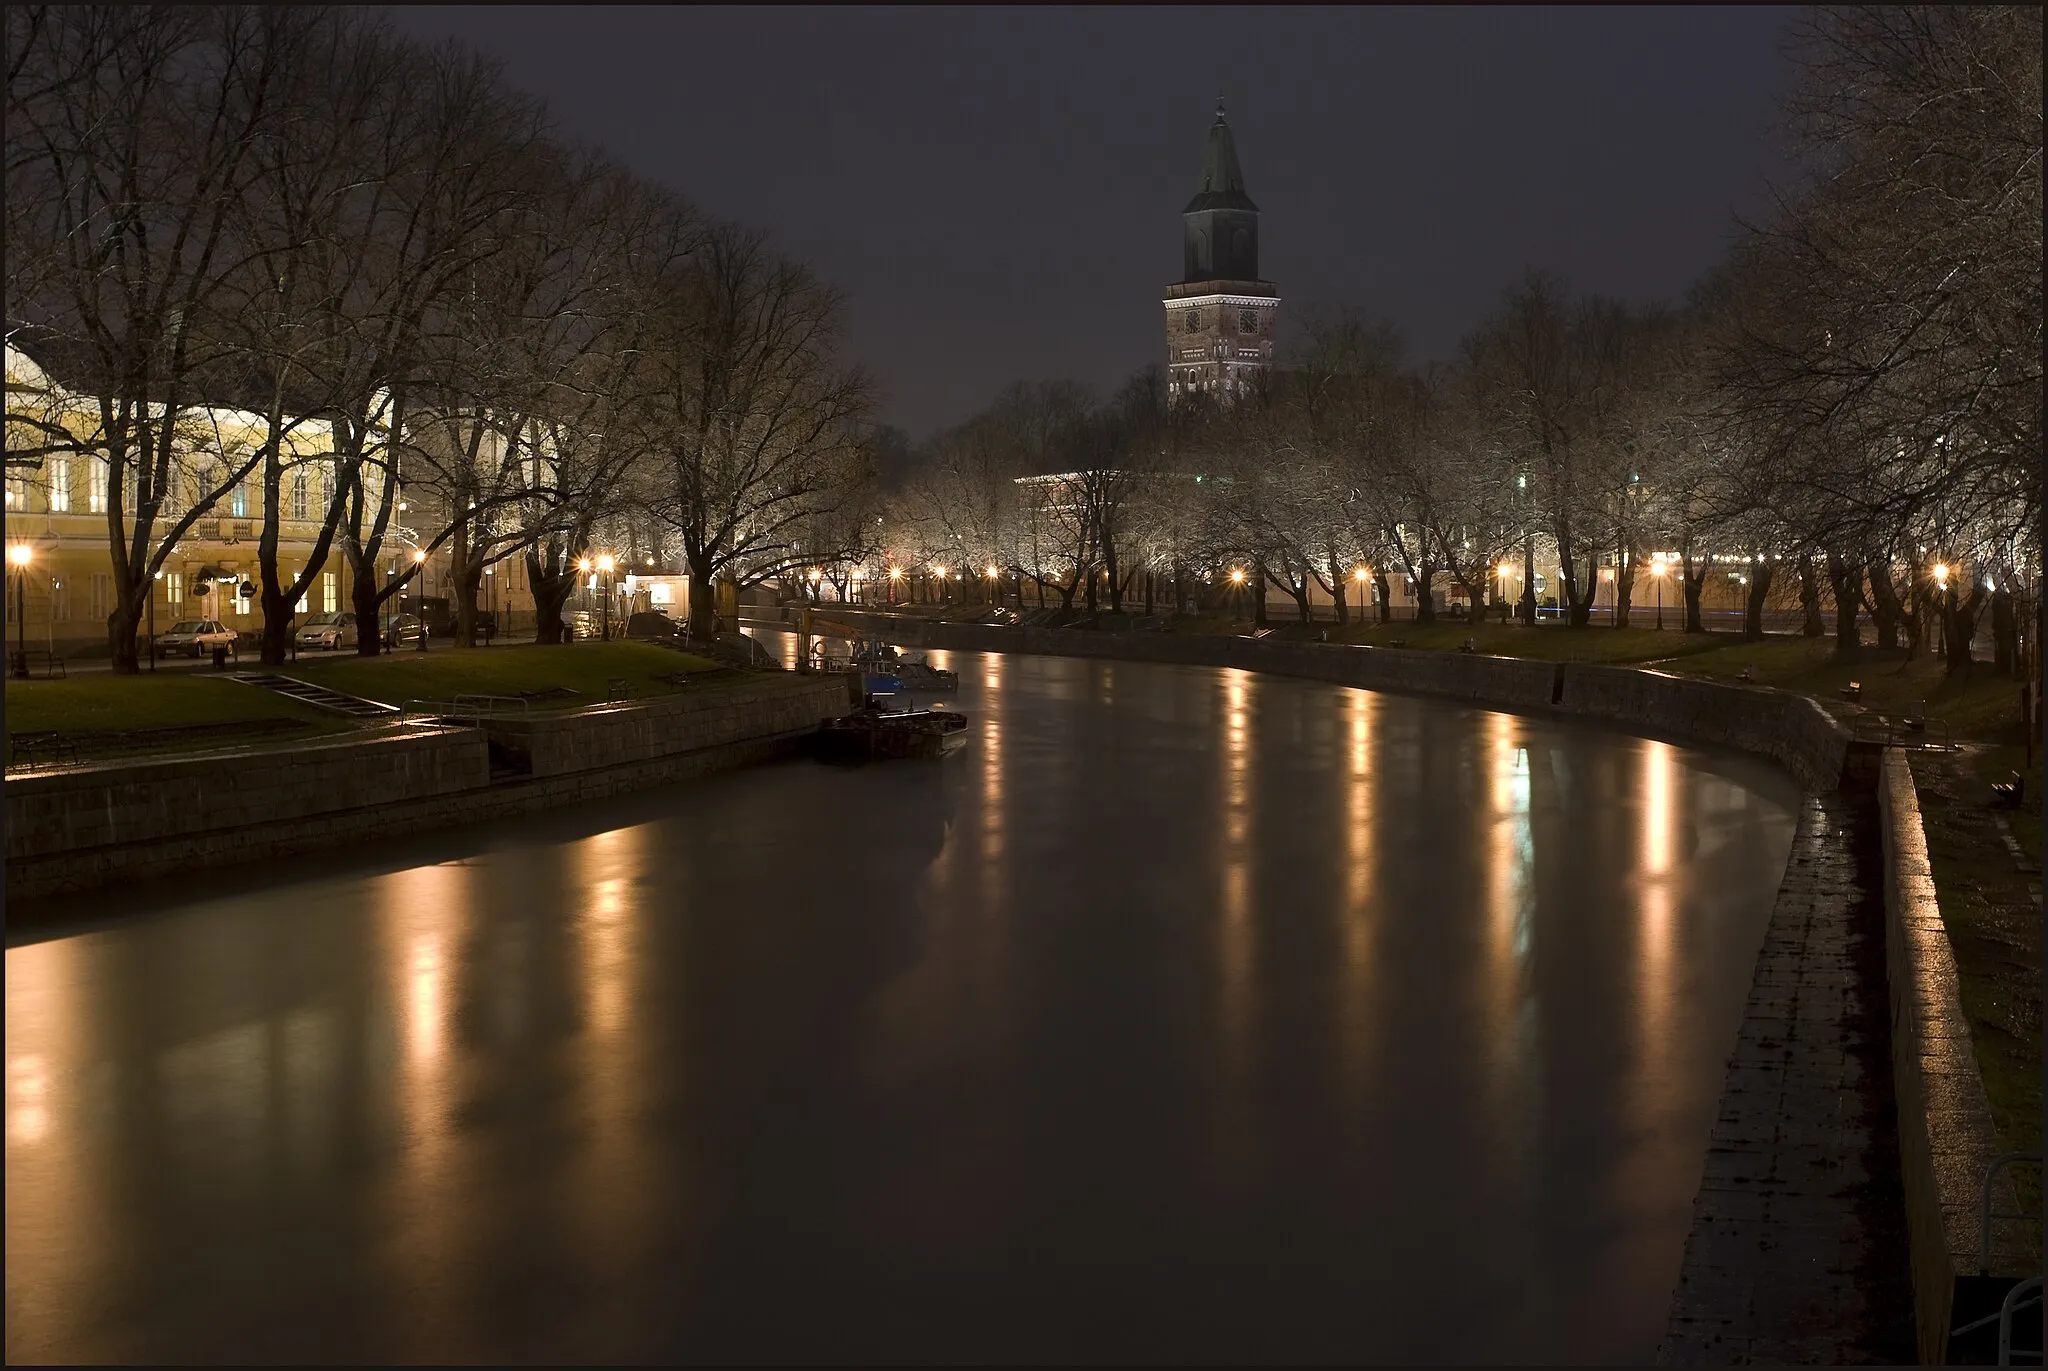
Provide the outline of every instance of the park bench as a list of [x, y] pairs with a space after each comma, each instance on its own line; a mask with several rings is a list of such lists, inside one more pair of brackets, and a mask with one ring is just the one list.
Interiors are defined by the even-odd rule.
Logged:
[[10, 765], [33, 766], [42, 763], [53, 765], [68, 761], [76, 764], [79, 760], [77, 746], [73, 740], [59, 731], [35, 731], [10, 735]]
[[2010, 773], [2011, 779], [2007, 782], [1994, 782], [1991, 786], [1994, 804], [1998, 807], [2016, 809], [2023, 803], [2025, 790], [2025, 777], [2018, 771]]
[[608, 678], [607, 683], [607, 702], [620, 702], [629, 699], [631, 695], [631, 685], [625, 678]]
[[68, 678], [65, 660], [44, 648], [18, 650], [10, 653], [10, 657], [31, 675], [40, 674], [47, 678]]

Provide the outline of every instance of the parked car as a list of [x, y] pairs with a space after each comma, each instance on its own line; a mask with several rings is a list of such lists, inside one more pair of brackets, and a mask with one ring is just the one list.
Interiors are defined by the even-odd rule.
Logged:
[[406, 647], [417, 648], [422, 638], [423, 626], [419, 617], [409, 614], [400, 614], [386, 617], [383, 622], [381, 635], [384, 648], [391, 649]]
[[301, 649], [315, 649], [334, 650], [345, 647], [356, 647], [358, 640], [356, 615], [348, 612], [316, 614], [301, 625], [296, 635], [296, 646]]
[[156, 650], [160, 656], [187, 655], [198, 658], [218, 648], [235, 649], [239, 635], [218, 620], [182, 620], [156, 639]]
[[631, 614], [624, 625], [623, 636], [631, 640], [650, 642], [670, 646], [681, 646], [689, 642], [689, 632], [687, 623], [680, 623], [657, 611], [644, 611]]

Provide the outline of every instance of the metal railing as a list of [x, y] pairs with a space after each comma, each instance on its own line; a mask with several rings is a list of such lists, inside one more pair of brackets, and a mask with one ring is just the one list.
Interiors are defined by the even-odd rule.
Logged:
[[531, 713], [530, 701], [519, 697], [472, 694], [463, 694], [450, 701], [412, 699], [405, 702], [403, 708], [404, 713], [457, 718], [488, 718]]
[[2028, 1220], [2039, 1222], [2041, 1215], [2024, 1210], [1996, 1211], [1993, 1207], [1993, 1196], [1997, 1175], [2012, 1165], [2030, 1163], [2038, 1167], [2043, 1163], [2043, 1153], [2038, 1150], [2021, 1150], [1999, 1155], [1987, 1165], [1981, 1187], [1980, 1210], [1980, 1240], [1978, 1258], [1978, 1275], [1987, 1277], [1990, 1273], [1993, 1221], [1998, 1220]]

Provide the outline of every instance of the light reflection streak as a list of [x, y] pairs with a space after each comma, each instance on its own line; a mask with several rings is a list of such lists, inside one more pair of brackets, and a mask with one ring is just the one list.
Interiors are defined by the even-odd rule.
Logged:
[[[1340, 1097], [1360, 1106], [1369, 1078], [1369, 1036], [1374, 998], [1372, 980], [1373, 893], [1376, 875], [1373, 835], [1375, 795], [1371, 764], [1374, 716], [1379, 697], [1369, 691], [1353, 690], [1346, 693], [1345, 718], [1348, 734], [1348, 777], [1345, 785], [1344, 846], [1346, 861], [1345, 899], [1341, 915], [1343, 966], [1338, 995], [1342, 1043], [1336, 1058], [1345, 1077]], [[1347, 1123], [1364, 1126], [1367, 1122], [1362, 1106], [1347, 1109]]]
[[618, 1268], [645, 1225], [646, 1203], [637, 1181], [632, 1123], [645, 1075], [641, 1052], [644, 1027], [636, 1020], [637, 980], [643, 961], [641, 910], [636, 895], [636, 876], [656, 859], [649, 849], [655, 829], [642, 825], [595, 834], [574, 845], [565, 855], [570, 898], [581, 897], [572, 925], [580, 951], [584, 1013], [580, 1076], [584, 1084], [584, 1145], [577, 1158], [572, 1186], [585, 1270], [625, 1280], [629, 1273]]
[[1531, 760], [1523, 721], [1504, 712], [1488, 715], [1483, 759], [1490, 784], [1490, 803], [1483, 833], [1479, 835], [1485, 866], [1485, 933], [1482, 950], [1480, 1003], [1491, 1068], [1487, 1077], [1488, 1105], [1500, 1136], [1510, 1139], [1522, 1131], [1524, 1120], [1520, 1087], [1527, 1082], [1527, 1063], [1534, 1046], [1527, 1039], [1524, 990], [1532, 941], [1533, 861]]
[[1223, 1080], [1223, 1138], [1227, 1168], [1247, 1159], [1250, 1143], [1251, 1108], [1244, 1094], [1249, 1081], [1255, 996], [1255, 930], [1251, 907], [1250, 707], [1256, 678], [1240, 670], [1226, 670], [1222, 785], [1224, 808], [1223, 841], [1219, 844], [1221, 907], [1219, 946], [1221, 1061]]
[[1642, 875], [1640, 887], [1636, 1000], [1640, 1007], [1642, 1044], [1642, 1078], [1634, 1095], [1645, 1110], [1644, 1123], [1654, 1123], [1669, 1094], [1675, 928], [1675, 887], [1681, 875], [1677, 858], [1681, 774], [1674, 748], [1662, 742], [1641, 742], [1641, 826]]
[[[457, 1125], [454, 1037], [455, 976], [472, 912], [472, 870], [457, 862], [393, 872], [374, 884], [389, 959], [387, 979], [399, 1050], [392, 1093], [398, 1110], [397, 1129], [407, 1142], [388, 1195], [396, 1214], [395, 1230], [406, 1234], [393, 1256], [402, 1278], [398, 1286], [420, 1303], [404, 1316], [427, 1328], [448, 1321], [448, 1309], [463, 1306], [450, 1298], [449, 1284], [463, 1268], [463, 1216], [475, 1212], [462, 1198], [461, 1148]], [[463, 1333], [447, 1329], [459, 1342]]]

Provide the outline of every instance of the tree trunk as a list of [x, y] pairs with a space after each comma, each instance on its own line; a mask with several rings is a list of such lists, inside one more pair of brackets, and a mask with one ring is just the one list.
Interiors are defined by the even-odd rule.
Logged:
[[1290, 595], [1296, 600], [1300, 623], [1307, 624], [1313, 621], [1307, 579], [1297, 582], [1290, 582], [1288, 587]]
[[1775, 563], [1766, 559], [1759, 559], [1751, 563], [1751, 578], [1745, 608], [1743, 636], [1749, 640], [1760, 640], [1764, 635], [1762, 616], [1769, 590], [1775, 571]]
[[1972, 664], [1971, 643], [1983, 606], [1984, 593], [1980, 585], [1971, 591], [1968, 597], [1961, 597], [1952, 586], [1943, 596], [1942, 611], [1944, 638], [1943, 649], [1949, 675], [1966, 677]]
[[357, 652], [359, 656], [374, 657], [382, 652], [380, 617], [381, 599], [374, 566], [366, 561], [352, 566], [351, 589], [351, 605], [357, 621]]
[[1426, 624], [1435, 623], [1435, 615], [1432, 590], [1435, 571], [1433, 566], [1426, 562], [1419, 567], [1415, 578], [1416, 612], [1416, 622]]
[[564, 639], [563, 609], [574, 588], [574, 575], [566, 571], [552, 571], [544, 566], [538, 549], [530, 546], [526, 553], [527, 580], [535, 603], [537, 645], [559, 645]]
[[1382, 571], [1375, 569], [1372, 574], [1375, 597], [1376, 622], [1383, 625], [1389, 622], [1391, 618], [1389, 577]]
[[[137, 634], [146, 610], [146, 596], [153, 592], [153, 581], [145, 580], [139, 593], [133, 586], [118, 585], [116, 603], [106, 619], [114, 675], [136, 675], [140, 671]], [[8, 607], [11, 613], [13, 607], [11, 600]]]
[[1335, 568], [1332, 567], [1332, 592], [1335, 609], [1336, 622], [1341, 627], [1349, 624], [1349, 615], [1347, 598], [1344, 580], [1335, 574]]
[[1801, 602], [1803, 614], [1803, 637], [1819, 637], [1825, 635], [1826, 629], [1821, 607], [1821, 593], [1818, 573], [1810, 553], [1801, 553], [1798, 563]]
[[1854, 659], [1860, 647], [1860, 631], [1858, 625], [1858, 610], [1861, 597], [1859, 568], [1831, 551], [1826, 558], [1831, 594], [1834, 602], [1836, 622], [1836, 638], [1835, 657], [1844, 661]]
[[1876, 632], [1877, 645], [1880, 649], [1889, 650], [1898, 648], [1902, 614], [1902, 608], [1886, 561], [1872, 561], [1867, 568], [1871, 615]]
[[2000, 588], [1993, 593], [1991, 604], [1992, 625], [1994, 644], [1994, 670], [1998, 675], [2010, 676], [2015, 674], [2018, 656], [2018, 623], [2008, 579], [2001, 577]]
[[701, 554], [687, 554], [686, 559], [689, 570], [689, 616], [691, 637], [705, 641], [715, 637], [717, 629], [717, 612], [716, 589], [713, 579], [715, 570], [709, 557]]
[[1689, 551], [1682, 556], [1682, 595], [1684, 606], [1684, 631], [1690, 634], [1705, 632], [1701, 610], [1703, 591], [1711, 563], [1696, 561]]
[[[1636, 564], [1631, 558], [1618, 562], [1614, 569], [1613, 616], [1613, 628], [1622, 629], [1629, 627], [1633, 600], [1633, 587]], [[1661, 577], [1657, 590], [1661, 594]]]
[[1144, 574], [1144, 612], [1149, 618], [1154, 612], [1155, 574], [1149, 567]]
[[1523, 590], [1520, 599], [1520, 611], [1524, 624], [1532, 627], [1537, 623], [1539, 607], [1534, 574], [1534, 533], [1525, 536], [1523, 551]]

